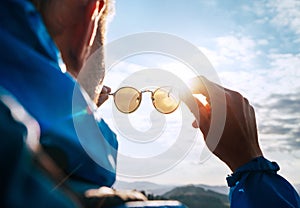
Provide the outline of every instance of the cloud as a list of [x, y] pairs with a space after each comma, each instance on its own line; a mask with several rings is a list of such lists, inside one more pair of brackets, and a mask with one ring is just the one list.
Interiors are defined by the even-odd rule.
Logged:
[[300, 64], [300, 54], [284, 53], [271, 53], [265, 56], [264, 62], [260, 62], [254, 57], [246, 62], [240, 62], [233, 56], [229, 56], [226, 54], [219, 52], [218, 47], [215, 51], [206, 48], [202, 48], [203, 53], [205, 54], [212, 63], [218, 73], [221, 81], [224, 86], [241, 92], [244, 96], [248, 97], [251, 101], [257, 105], [273, 93], [283, 94], [294, 91], [300, 87], [300, 70], [297, 68]]
[[253, 54], [252, 52], [254, 47], [255, 47], [255, 43], [252, 39], [245, 37], [225, 36], [224, 37], [220, 37], [216, 38], [217, 45], [223, 55], [229, 57], [236, 57], [237, 60], [246, 61], [250, 60], [252, 58]]
[[[270, 26], [284, 34], [288, 32], [292, 32], [296, 35], [300, 35], [300, 1], [296, 0], [269, 0], [265, 1], [256, 1], [249, 5], [245, 5], [242, 11], [255, 14], [257, 18], [253, 21], [258, 24], [263, 24], [266, 26]], [[296, 43], [300, 41], [300, 38], [292, 40]]]
[[[270, 60], [271, 66], [274, 69], [282, 71], [283, 75], [288, 69], [291, 73], [292, 71], [294, 76], [295, 75], [299, 76], [300, 74], [298, 69], [299, 69], [298, 67], [300, 63], [300, 53], [296, 54], [290, 53], [273, 53], [268, 56]], [[288, 75], [290, 75], [289, 73]]]
[[299, 113], [300, 105], [300, 88], [294, 92], [283, 94], [272, 94], [265, 100], [264, 105], [259, 106], [258, 112], [260, 113], [259, 131], [261, 135], [262, 142], [273, 143], [277, 143], [277, 146], [273, 145], [265, 147], [270, 151], [275, 151], [279, 149], [283, 150], [290, 151], [300, 150], [300, 111]]
[[[230, 35], [226, 36], [216, 37], [213, 41], [215, 45], [210, 48], [199, 47], [200, 50], [206, 55], [213, 65], [218, 70], [230, 70], [249, 69], [253, 67], [253, 60], [260, 54], [256, 47], [257, 45], [256, 41], [248, 37], [242, 37]], [[267, 40], [260, 40], [258, 44], [267, 44]]]
[[269, 40], [265, 39], [259, 39], [258, 41], [257, 39], [257, 44], [260, 45], [268, 45], [269, 44]]
[[300, 34], [300, 2], [297, 0], [269, 0], [267, 7], [269, 9], [275, 14], [271, 20], [271, 23], [277, 26], [284, 27], [286, 27], [295, 32], [296, 34]]
[[[300, 111], [300, 72], [298, 68], [300, 64], [300, 54], [284, 53], [272, 53], [266, 56], [266, 64], [256, 69], [249, 70], [250, 67], [243, 70], [234, 70], [218, 69], [217, 67], [223, 67], [221, 61], [216, 66], [221, 81], [224, 86], [240, 92], [249, 99], [250, 103], [255, 107], [261, 141], [263, 149], [270, 152], [279, 151], [295, 151], [300, 149]], [[210, 60], [225, 61], [228, 57], [224, 57], [221, 53], [215, 52], [206, 54]], [[251, 59], [247, 64], [254, 66], [255, 59]], [[244, 64], [237, 64], [242, 68]]]
[[[209, 59], [217, 71], [221, 81], [224, 86], [240, 92], [249, 99], [250, 103], [255, 107], [261, 141], [264, 149], [270, 152], [281, 151], [297, 151], [300, 147], [300, 111], [300, 72], [299, 68], [300, 64], [300, 53], [294, 53], [286, 48], [285, 53], [279, 50], [278, 45], [273, 45], [276, 41], [280, 42], [276, 35], [271, 37], [275, 40], [268, 38], [252, 38], [245, 36], [238, 35], [234, 36], [228, 36], [218, 37], [214, 39], [215, 45], [208, 48], [200, 47], [200, 49]], [[277, 10], [273, 10], [277, 13], [292, 9], [291, 6], [283, 7], [278, 6]], [[260, 16], [266, 12], [260, 8], [256, 11]], [[273, 20], [279, 18], [279, 14], [274, 16]], [[277, 50], [271, 50], [273, 46]], [[283, 25], [278, 23], [278, 27]], [[277, 6], [272, 4], [271, 6]]]

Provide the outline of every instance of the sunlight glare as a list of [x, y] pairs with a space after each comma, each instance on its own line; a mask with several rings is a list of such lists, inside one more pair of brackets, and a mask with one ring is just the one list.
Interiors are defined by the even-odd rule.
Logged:
[[204, 106], [207, 106], [209, 103], [207, 101], [206, 95], [205, 97], [203, 94], [193, 94], [193, 96], [199, 100]]

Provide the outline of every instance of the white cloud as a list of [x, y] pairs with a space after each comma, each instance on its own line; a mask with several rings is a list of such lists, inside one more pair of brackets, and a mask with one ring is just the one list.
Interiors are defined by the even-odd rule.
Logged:
[[[221, 81], [225, 87], [241, 92], [244, 96], [248, 98], [250, 103], [254, 104], [257, 114], [257, 120], [260, 127], [260, 136], [261, 136], [263, 149], [267, 149], [267, 151], [280, 151], [290, 149], [296, 149], [300, 146], [293, 145], [295, 146], [288, 145], [299, 135], [299, 114], [296, 109], [291, 105], [295, 105], [294, 97], [289, 94], [299, 92], [300, 86], [300, 71], [298, 67], [300, 66], [300, 54], [284, 53], [274, 53], [268, 55], [266, 61], [270, 64], [261, 66], [255, 70], [223, 70], [217, 70]], [[216, 66], [216, 68], [220, 67], [224, 67], [224, 64], [232, 64], [227, 59], [229, 58], [220, 53], [204, 49], [203, 51]], [[250, 65], [254, 65], [254, 58], [247, 63]], [[282, 107], [275, 108], [275, 104]], [[277, 97], [273, 98], [275, 94]], [[239, 66], [242, 66], [242, 62]]]
[[[250, 2], [252, 3], [251, 5], [244, 7], [248, 9], [245, 11], [249, 12], [252, 12], [256, 14], [257, 16], [261, 16], [265, 15], [266, 11], [266, 9], [265, 2], [261, 1], [254, 1]], [[264, 18], [264, 20], [268, 20], [266, 19]]]
[[300, 34], [300, 1], [296, 0], [269, 0], [268, 5], [267, 7], [272, 10], [275, 14], [271, 21], [272, 24], [283, 27], [287, 27], [292, 30], [297, 34]]
[[268, 45], [269, 44], [269, 40], [265, 39], [261, 39], [257, 40], [257, 43], [260, 45]]
[[220, 37], [216, 39], [217, 45], [221, 54], [229, 59], [235, 58], [231, 61], [235, 61], [249, 62], [256, 55], [253, 52], [255, 46], [255, 42], [251, 39], [246, 37], [242, 37], [240, 38], [232, 36], [227, 36], [223, 37]]
[[242, 94], [249, 98], [253, 102], [258, 103], [265, 99], [273, 93], [284, 94], [295, 91], [300, 87], [300, 70], [297, 68], [300, 64], [300, 54], [292, 55], [294, 54], [271, 54], [268, 56], [270, 65], [269, 67], [262, 68], [254, 70], [220, 71], [219, 73], [220, 79], [225, 86], [242, 92]]
[[266, 1], [257, 1], [253, 3], [252, 7], [247, 6], [243, 9], [248, 12], [252, 12], [259, 17], [255, 22], [264, 24], [269, 23], [274, 26], [280, 30], [286, 31], [287, 28], [296, 34], [300, 34], [300, 0], [268, 0]]
[[275, 82], [278, 87], [279, 88], [277, 92], [283, 92], [281, 93], [292, 91], [300, 87], [300, 72], [299, 68], [300, 64], [300, 54], [292, 54], [289, 53], [285, 54], [270, 54], [269, 57], [272, 71], [269, 72], [272, 74], [272, 79], [274, 84]]
[[[252, 39], [247, 37], [227, 36], [219, 37], [214, 39], [215, 45], [215, 49], [213, 50], [204, 47], [200, 47], [200, 49], [208, 58], [217, 71], [224, 70], [235, 70], [242, 69], [246, 70], [250, 69], [253, 65], [253, 60], [258, 56], [258, 51], [256, 48], [256, 42]], [[259, 44], [267, 44], [266, 40], [261, 40]]]

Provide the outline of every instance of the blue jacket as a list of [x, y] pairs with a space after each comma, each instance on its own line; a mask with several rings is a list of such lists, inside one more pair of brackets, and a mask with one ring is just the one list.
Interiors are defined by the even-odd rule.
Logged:
[[75, 195], [65, 191], [64, 186], [57, 187], [56, 181], [54, 181], [50, 174], [44, 171], [37, 159], [37, 154], [34, 154], [28, 147], [24, 140], [29, 135], [34, 136], [30, 139], [35, 139], [34, 135], [38, 136], [38, 126], [33, 124], [32, 119], [28, 119], [29, 116], [23, 109], [22, 116], [16, 117], [15, 113], [19, 112], [22, 107], [14, 100], [12, 96], [0, 87], [0, 156], [0, 164], [1, 168], [0, 175], [0, 208], [11, 208], [36, 207], [51, 208], [55, 207], [64, 208], [69, 208], [80, 207], [79, 200], [74, 200]]
[[33, 5], [27, 0], [2, 0], [0, 6], [0, 85], [13, 94], [14, 96], [29, 113], [37, 120], [41, 127], [41, 142], [46, 149], [53, 150], [60, 153], [60, 157], [57, 161], [62, 162], [67, 173], [83, 180], [89, 182], [102, 186], [111, 186], [115, 180], [115, 167], [117, 151], [117, 143], [116, 136], [102, 119], [96, 121], [90, 110], [94, 106], [87, 104], [91, 101], [84, 96], [83, 90], [78, 86], [73, 78], [67, 74], [62, 73], [59, 67], [60, 55], [58, 49], [49, 35], [39, 13], [38, 13]]
[[227, 177], [228, 186], [230, 187], [230, 196], [231, 208], [296, 208], [300, 208], [300, 200], [299, 196], [293, 187], [284, 178], [277, 174], [279, 167], [277, 163], [269, 161], [263, 157], [258, 157], [238, 168], [231, 176]]

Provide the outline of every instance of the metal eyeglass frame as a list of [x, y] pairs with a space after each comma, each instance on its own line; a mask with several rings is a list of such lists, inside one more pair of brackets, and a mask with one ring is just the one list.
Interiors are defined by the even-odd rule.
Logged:
[[[177, 105], [172, 111], [168, 112], [163, 112], [157, 108], [157, 106], [155, 104], [155, 100], [154, 96], [157, 91], [166, 88], [170, 86], [159, 87], [153, 91], [149, 89], [142, 90], [140, 91], [133, 87], [129, 86], [125, 86], [120, 88], [113, 93], [109, 93], [108, 95], [110, 95], [114, 96], [114, 102], [116, 107], [119, 111], [123, 113], [128, 114], [132, 113], [138, 109], [141, 103], [142, 99], [142, 94], [148, 92], [152, 93], [151, 94], [151, 97], [152, 103], [155, 109], [159, 112], [164, 114], [168, 114], [172, 113], [177, 110], [178, 106], [179, 108], [180, 101], [179, 99]], [[122, 111], [118, 106], [115, 99], [115, 94], [119, 92], [121, 90], [126, 88], [132, 89], [134, 90], [139, 94], [138, 98], [139, 102], [137, 106], [131, 111], [127, 112]], [[170, 88], [172, 89], [168, 92], [168, 97], [171, 92], [173, 88]]]

